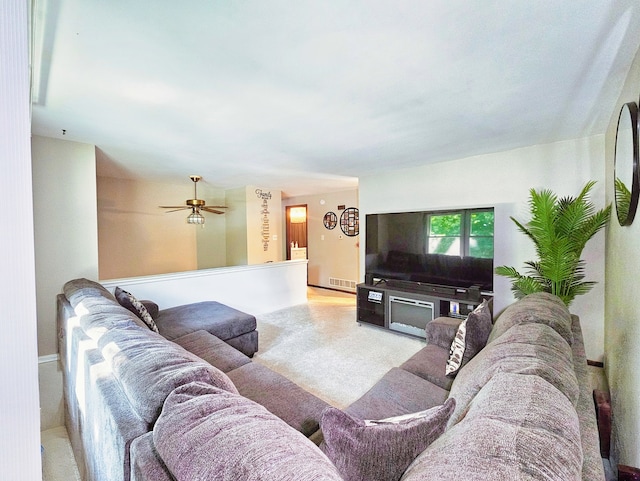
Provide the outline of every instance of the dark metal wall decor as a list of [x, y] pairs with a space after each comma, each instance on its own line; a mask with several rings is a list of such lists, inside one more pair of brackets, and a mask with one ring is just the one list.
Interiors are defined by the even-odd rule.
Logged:
[[262, 221], [261, 232], [263, 248], [264, 251], [268, 251], [269, 245], [270, 236], [269, 227], [269, 219], [268, 200], [272, 198], [271, 192], [265, 192], [257, 188], [255, 192], [258, 198], [262, 199], [261, 210]]
[[324, 215], [323, 222], [325, 228], [331, 230], [335, 228], [337, 224], [337, 217], [335, 213], [330, 211]]
[[635, 101], [623, 104], [619, 115], [616, 134], [614, 165], [614, 181], [615, 203], [618, 220], [621, 226], [631, 225], [636, 212], [640, 188], [639, 173], [638, 116], [638, 107]]
[[359, 233], [359, 212], [357, 208], [351, 207], [344, 210], [341, 216], [340, 221], [340, 226], [345, 235], [350, 236], [357, 236]]

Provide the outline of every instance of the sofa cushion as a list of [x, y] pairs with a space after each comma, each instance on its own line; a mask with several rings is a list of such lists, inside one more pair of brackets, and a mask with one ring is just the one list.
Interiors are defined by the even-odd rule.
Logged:
[[86, 300], [94, 298], [106, 298], [111, 302], [117, 304], [115, 297], [102, 285], [94, 281], [89, 280], [85, 278], [79, 278], [66, 282], [63, 287], [63, 293], [74, 309], [81, 303]]
[[489, 344], [460, 370], [452, 385], [450, 395], [457, 400], [456, 410], [450, 420], [449, 425], [457, 423], [464, 415], [477, 393], [496, 373], [505, 372], [527, 374], [541, 377], [561, 391], [574, 406], [579, 396], [579, 389], [574, 369], [571, 349], [564, 339], [552, 328], [544, 324], [523, 324], [515, 325], [504, 334]]
[[193, 333], [178, 338], [173, 341], [184, 348], [220, 370], [227, 373], [245, 364], [251, 362], [251, 359], [236, 349], [207, 331], [200, 330]]
[[318, 430], [322, 412], [328, 407], [327, 403], [299, 386], [284, 376], [256, 362], [251, 362], [227, 373], [240, 394], [260, 404], [291, 426], [305, 435], [309, 436]]
[[510, 305], [498, 318], [495, 323], [487, 342], [489, 343], [503, 334], [513, 326], [518, 324], [535, 323], [540, 323], [548, 325], [561, 335], [571, 346], [573, 342], [572, 325], [571, 316], [566, 306], [559, 297], [545, 292], [538, 292], [526, 296], [522, 299]]
[[114, 328], [130, 328], [133, 324], [147, 329], [146, 325], [136, 316], [118, 303], [114, 296], [100, 284], [86, 279], [76, 279], [66, 283], [63, 288], [64, 296], [74, 311], [77, 321], [92, 339], [99, 339], [104, 332]]
[[149, 431], [134, 440], [130, 446], [130, 481], [175, 481], [169, 472], [157, 451], [153, 442], [153, 432]]
[[158, 329], [153, 318], [143, 303], [142, 303], [132, 294], [116, 286], [115, 293], [116, 299], [121, 305], [140, 318], [148, 328], [157, 333]]
[[564, 395], [553, 386], [538, 376], [509, 373], [499, 373], [485, 385], [469, 408], [465, 418], [441, 436], [416, 458], [403, 475], [400, 481], [417, 481], [427, 479], [503, 480], [581, 480], [582, 454], [579, 421], [573, 406]]
[[161, 334], [168, 339], [172, 340], [198, 330], [205, 330], [224, 340], [230, 339], [252, 331], [256, 329], [256, 318], [251, 315], [214, 301], [206, 301], [160, 310], [155, 321]]
[[111, 303], [106, 299], [100, 300], [95, 298], [90, 301], [94, 304], [89, 311], [84, 312], [85, 301], [74, 309], [78, 316], [78, 322], [87, 335], [96, 341], [100, 339], [104, 333], [114, 329], [130, 329], [135, 328], [150, 331], [144, 322], [134, 314], [117, 303]]
[[450, 390], [454, 378], [445, 375], [444, 367], [449, 357], [449, 350], [433, 344], [428, 344], [424, 348], [419, 351], [401, 365], [400, 368], [418, 376], [438, 386], [443, 389]]
[[226, 374], [175, 344], [168, 341], [161, 336], [149, 330], [138, 330], [134, 331], [112, 330], [100, 337], [99, 345], [103, 355], [132, 405], [141, 418], [151, 424], [157, 419], [166, 398], [176, 387], [195, 381], [200, 381], [237, 394], [236, 388]]
[[422, 411], [444, 403], [448, 396], [449, 392], [430, 382], [400, 368], [391, 368], [374, 386], [344, 411], [355, 417], [362, 419], [380, 419]]
[[392, 481], [398, 480], [409, 465], [424, 449], [442, 434], [455, 405], [455, 400], [451, 397], [443, 405], [399, 418], [389, 418], [379, 421], [368, 422], [350, 415], [336, 408], [330, 407], [323, 412], [321, 425], [324, 441], [321, 447], [341, 473], [345, 481], [359, 481], [363, 480]]
[[166, 401], [162, 412], [153, 430], [153, 440], [157, 451], [176, 480], [202, 481], [214, 479], [227, 480], [268, 481], [338, 481], [342, 479], [330, 460], [310, 441], [262, 406], [244, 397], [201, 383], [193, 383], [180, 387], [170, 394]]

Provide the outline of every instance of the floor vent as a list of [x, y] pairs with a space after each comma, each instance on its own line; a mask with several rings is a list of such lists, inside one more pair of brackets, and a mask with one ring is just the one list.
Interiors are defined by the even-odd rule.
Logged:
[[329, 282], [330, 280], [330, 286], [338, 288], [353, 290], [355, 291], [357, 285], [356, 281], [340, 279], [336, 278], [330, 277]]

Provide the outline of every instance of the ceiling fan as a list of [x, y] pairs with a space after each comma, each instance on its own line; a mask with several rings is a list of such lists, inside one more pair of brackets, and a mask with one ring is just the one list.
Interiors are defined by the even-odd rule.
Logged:
[[217, 214], [224, 214], [224, 212], [218, 209], [226, 209], [226, 206], [206, 206], [204, 200], [197, 198], [197, 182], [201, 180], [202, 177], [197, 175], [191, 175], [190, 178], [194, 184], [194, 198], [186, 200], [185, 205], [181, 206], [160, 206], [160, 208], [173, 209], [166, 212], [174, 212], [182, 210], [191, 209], [191, 213], [187, 218], [187, 223], [192, 224], [204, 224], [206, 219], [202, 216], [201, 211]]

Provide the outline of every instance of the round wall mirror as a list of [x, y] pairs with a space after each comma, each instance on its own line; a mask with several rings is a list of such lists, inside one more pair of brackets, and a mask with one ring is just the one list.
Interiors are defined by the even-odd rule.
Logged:
[[632, 224], [637, 208], [639, 192], [639, 170], [638, 159], [639, 155], [638, 138], [638, 105], [634, 102], [630, 102], [623, 105], [620, 112], [617, 127], [615, 149], [614, 172], [615, 203], [618, 221], [622, 227]]

